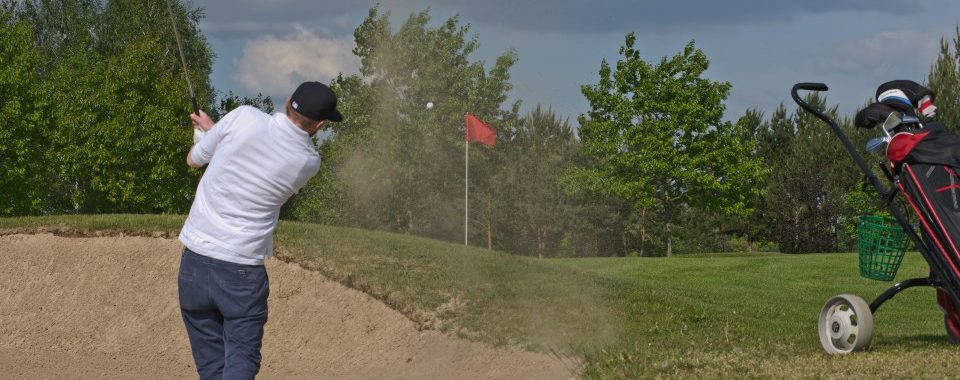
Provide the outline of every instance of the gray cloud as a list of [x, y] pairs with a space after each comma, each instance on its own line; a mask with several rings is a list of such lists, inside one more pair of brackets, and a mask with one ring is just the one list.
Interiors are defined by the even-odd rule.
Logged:
[[853, 75], [864, 75], [879, 76], [897, 74], [904, 72], [922, 73], [928, 68], [933, 58], [937, 56], [939, 47], [938, 36], [934, 36], [927, 33], [912, 31], [887, 31], [869, 38], [842, 43], [836, 46], [828, 61], [827, 69]]
[[352, 73], [357, 71], [359, 60], [351, 53], [354, 46], [353, 40], [349, 38], [324, 38], [303, 26], [296, 25], [294, 33], [278, 37], [270, 36], [259, 37], [248, 41], [238, 62], [232, 79], [246, 90], [252, 92], [263, 92], [274, 94], [287, 92], [302, 81], [313, 80], [328, 82], [340, 73]]
[[350, 34], [362, 20], [370, 7], [375, 3], [371, 1], [324, 1], [294, 0], [272, 1], [250, 0], [221, 1], [213, 0], [194, 0], [193, 5], [205, 9], [205, 17], [201, 24], [201, 28], [206, 34], [219, 38], [228, 38], [244, 39], [266, 34], [286, 34], [294, 30], [294, 25], [306, 25], [313, 29], [321, 30], [330, 35], [339, 35]]
[[465, 2], [463, 14], [476, 21], [524, 30], [603, 32], [614, 32], [626, 30], [648, 31], [675, 30], [693, 30], [720, 25], [738, 25], [764, 23], [791, 20], [803, 14], [814, 14], [838, 12], [877, 12], [891, 14], [915, 13], [923, 9], [925, 5], [897, 0], [808, 0], [802, 1], [734, 0], [721, 1], [681, 0], [661, 1], [649, 0], [613, 0], [594, 2], [571, 0], [551, 1], [548, 6], [538, 2], [507, 0], [496, 0], [481, 2]]
[[[928, 9], [927, 0], [911, 2], [899, 0], [815, 0], [793, 1], [757, 0], [728, 0], [724, 1], [682, 0], [663, 1], [645, 0], [607, 0], [603, 1], [557, 0], [546, 2], [515, 0], [495, 0], [485, 1], [463, 0], [434, 1], [424, 0], [396, 0], [382, 2], [381, 9], [403, 19], [412, 12], [430, 8], [434, 17], [443, 18], [458, 14], [466, 22], [529, 31], [570, 33], [575, 32], [603, 33], [633, 30], [647, 32], [686, 30], [699, 30], [727, 25], [759, 24], [792, 20], [802, 15], [840, 12], [896, 14], [913, 14]], [[196, 0], [195, 5], [206, 8], [206, 19], [203, 26], [205, 32], [223, 38], [248, 36], [280, 30], [290, 31], [289, 23], [299, 23], [329, 30], [333, 34], [349, 34], [365, 16], [368, 9], [377, 3], [369, 0], [353, 1], [326, 1], [290, 0], [265, 2], [253, 0], [230, 1]]]

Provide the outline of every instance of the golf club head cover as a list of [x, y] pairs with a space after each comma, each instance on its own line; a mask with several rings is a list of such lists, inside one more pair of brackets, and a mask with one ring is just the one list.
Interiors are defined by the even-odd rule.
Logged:
[[869, 129], [883, 123], [892, 112], [904, 112], [887, 104], [879, 102], [876, 102], [859, 111], [856, 115], [854, 121], [855, 126], [859, 128]]
[[935, 117], [937, 108], [933, 103], [933, 95], [927, 95], [922, 98], [918, 101], [917, 110], [925, 117], [929, 119]]
[[876, 95], [877, 102], [886, 104], [905, 113], [916, 116], [933, 117], [937, 108], [933, 104], [935, 96], [933, 91], [913, 81], [907, 80], [894, 80], [882, 84], [877, 88]]

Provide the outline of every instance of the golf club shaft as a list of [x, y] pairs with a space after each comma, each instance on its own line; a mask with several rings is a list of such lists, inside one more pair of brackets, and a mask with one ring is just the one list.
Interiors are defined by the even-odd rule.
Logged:
[[190, 97], [195, 114], [199, 115], [200, 111], [189, 75], [181, 40], [174, 16], [170, 0], [166, 0], [173, 30], [181, 61], [184, 77], [186, 80]]

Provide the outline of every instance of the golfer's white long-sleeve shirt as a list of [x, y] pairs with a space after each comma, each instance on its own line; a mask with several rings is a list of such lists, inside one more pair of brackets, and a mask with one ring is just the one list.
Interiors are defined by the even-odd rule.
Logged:
[[199, 165], [209, 164], [198, 186], [195, 199], [179, 238], [185, 246], [196, 253], [217, 259], [240, 264], [259, 265], [273, 252], [273, 233], [276, 227], [281, 206], [319, 171], [320, 159], [310, 135], [297, 127], [282, 113], [270, 115], [250, 106], [242, 106], [229, 113], [211, 128], [191, 150], [191, 159]]

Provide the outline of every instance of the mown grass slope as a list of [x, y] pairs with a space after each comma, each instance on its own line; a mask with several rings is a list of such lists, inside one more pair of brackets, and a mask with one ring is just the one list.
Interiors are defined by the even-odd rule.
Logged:
[[[375, 296], [428, 328], [435, 328], [495, 344], [521, 345], [538, 351], [553, 351], [583, 357], [583, 378], [688, 377], [830, 378], [849, 377], [905, 378], [926, 377], [955, 377], [960, 371], [960, 349], [947, 343], [932, 288], [910, 289], [888, 302], [875, 317], [874, 343], [870, 351], [834, 358], [821, 353], [816, 332], [816, 321], [821, 305], [832, 295], [852, 292], [870, 301], [892, 284], [860, 279], [854, 254], [779, 255], [775, 254], [653, 258], [613, 258], [538, 260], [410, 236], [354, 229], [295, 223], [281, 223], [276, 239], [281, 258], [318, 271], [331, 278]], [[0, 219], [0, 229], [8, 231], [48, 231], [83, 235], [102, 230], [142, 235], [173, 236], [183, 220], [182, 216], [101, 215], [87, 216]], [[926, 276], [928, 268], [918, 254], [908, 255], [897, 279]]]
[[608, 293], [601, 276], [589, 272], [547, 263], [539, 260], [417, 237], [356, 229], [284, 222], [278, 230], [277, 242], [282, 248], [282, 258], [320, 272], [331, 278], [375, 296], [427, 328], [435, 328], [499, 345], [517, 345], [540, 351], [556, 351], [560, 353], [578, 353], [590, 347], [596, 348], [611, 344], [620, 334]]
[[[799, 378], [877, 377], [882, 378], [956, 377], [960, 349], [947, 343], [933, 288], [910, 288], [882, 306], [876, 315], [873, 344], [871, 351], [840, 357], [829, 357], [822, 352], [817, 335], [817, 317], [824, 302], [833, 295], [844, 293], [859, 295], [869, 302], [892, 284], [867, 280], [857, 276], [857, 263], [855, 254], [766, 255], [680, 257], [667, 259], [567, 259], [556, 263], [594, 273], [611, 282], [611, 295], [616, 301], [624, 334], [616, 345], [587, 355], [585, 377], [600, 378], [646, 376]], [[897, 278], [925, 277], [928, 269], [919, 254], [908, 254]]]

